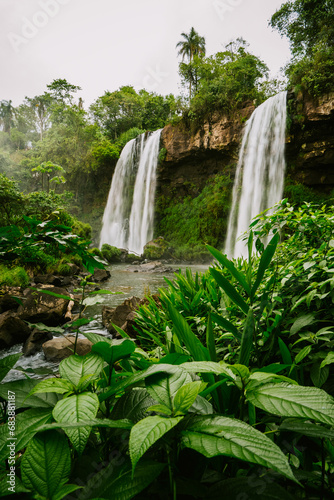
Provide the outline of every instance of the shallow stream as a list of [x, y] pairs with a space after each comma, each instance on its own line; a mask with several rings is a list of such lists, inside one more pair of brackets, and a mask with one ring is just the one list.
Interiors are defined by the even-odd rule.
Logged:
[[[141, 298], [148, 294], [153, 294], [157, 292], [159, 288], [168, 286], [163, 276], [173, 281], [174, 273], [180, 270], [184, 271], [188, 267], [194, 273], [197, 271], [203, 273], [208, 269], [208, 265], [178, 265], [174, 264], [167, 267], [172, 267], [173, 271], [169, 273], [145, 272], [132, 272], [125, 270], [130, 266], [127, 264], [116, 264], [108, 268], [111, 273], [111, 277], [106, 281], [100, 284], [100, 288], [116, 292], [116, 295], [101, 295], [101, 301], [98, 305], [86, 307], [85, 316], [92, 318], [92, 321], [84, 327], [81, 327], [81, 331], [89, 331], [103, 335], [112, 338], [109, 332], [102, 326], [102, 306], [115, 307], [120, 304], [127, 298], [134, 296]], [[7, 375], [2, 382], [9, 382], [15, 380], [28, 378], [43, 378], [47, 375], [57, 372], [59, 363], [50, 362], [46, 360], [43, 352], [41, 351], [32, 356], [26, 357], [22, 356], [18, 361], [15, 366]], [[0, 351], [0, 359], [12, 354], [18, 353], [22, 351], [22, 344], [18, 344], [10, 348]], [[53, 336], [60, 336], [58, 333]]]

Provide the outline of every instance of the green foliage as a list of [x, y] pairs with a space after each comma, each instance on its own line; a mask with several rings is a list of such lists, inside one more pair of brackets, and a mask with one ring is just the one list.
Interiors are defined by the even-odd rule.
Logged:
[[297, 89], [302, 89], [315, 98], [334, 90], [332, 75], [334, 66], [334, 31], [333, 27], [334, 17], [334, 8], [332, 2], [327, 0], [297, 0], [293, 2], [285, 2], [281, 7], [272, 17], [270, 22], [272, 27], [278, 30], [281, 35], [289, 39], [294, 58], [287, 66], [286, 73], [289, 79], [289, 84]]
[[260, 80], [267, 75], [268, 69], [262, 61], [247, 51], [247, 43], [242, 39], [238, 39], [225, 47], [225, 51], [206, 58], [196, 57], [188, 64], [180, 63], [180, 75], [187, 82], [191, 81], [195, 89], [194, 95], [191, 100], [189, 108], [183, 116], [198, 125], [205, 119], [218, 110], [226, 113], [230, 113], [241, 107], [246, 101], [253, 100], [260, 102], [264, 101], [264, 95], [261, 89]]
[[9, 226], [0, 228], [0, 261], [11, 261], [16, 264], [20, 264], [31, 269], [44, 272], [56, 267], [57, 262], [66, 254], [78, 255], [82, 262], [89, 272], [94, 272], [94, 268], [104, 268], [103, 262], [89, 251], [87, 247], [88, 243], [76, 235], [70, 233], [71, 228], [56, 223], [51, 220], [41, 222], [34, 218], [24, 217], [26, 225], [22, 233], [17, 226]]
[[104, 259], [108, 262], [110, 263], [115, 262], [120, 262], [121, 253], [120, 249], [117, 248], [108, 244], [103, 244], [101, 248], [101, 254], [103, 258]]
[[27, 287], [30, 281], [30, 279], [27, 273], [24, 268], [20, 267], [9, 268], [4, 265], [0, 265], [0, 286], [4, 286], [4, 285], [12, 287]]
[[189, 196], [180, 201], [174, 197], [169, 200], [161, 199], [157, 201], [157, 208], [159, 220], [156, 232], [164, 237], [175, 249], [175, 257], [188, 260], [192, 260], [193, 257], [207, 258], [207, 252], [203, 246], [207, 243], [215, 246], [220, 244], [225, 233], [230, 202], [230, 193], [232, 182], [228, 175], [217, 175], [208, 181], [200, 194], [193, 198]]

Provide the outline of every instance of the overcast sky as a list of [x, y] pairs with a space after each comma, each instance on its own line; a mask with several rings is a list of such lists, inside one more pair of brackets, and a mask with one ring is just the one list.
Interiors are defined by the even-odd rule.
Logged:
[[275, 76], [290, 57], [288, 43], [268, 26], [268, 22], [273, 13], [282, 5], [283, 0], [0, 0], [0, 56], [1, 60], [0, 99], [12, 100], [15, 106], [21, 104], [25, 96], [31, 97], [44, 93], [46, 85], [55, 79], [64, 78], [69, 82], [83, 89], [76, 95], [83, 97], [86, 108], [107, 90], [112, 91], [123, 85], [132, 85], [138, 90], [142, 88], [162, 94], [180, 93], [180, 80], [178, 74], [177, 42], [181, 40], [181, 32], [189, 32], [192, 25], [206, 40], [207, 56], [220, 51], [231, 40], [241, 36], [250, 44], [249, 50], [264, 61], [271, 70], [271, 76]]

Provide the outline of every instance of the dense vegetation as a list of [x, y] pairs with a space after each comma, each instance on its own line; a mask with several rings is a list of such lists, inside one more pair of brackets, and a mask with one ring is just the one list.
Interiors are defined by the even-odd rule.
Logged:
[[285, 2], [277, 12], [271, 17], [271, 26], [276, 29], [282, 36], [286, 36], [289, 40], [293, 57], [291, 62], [287, 66], [286, 71], [290, 86], [294, 86], [296, 91], [304, 90], [314, 97], [318, 97], [334, 90], [333, 74], [334, 62], [334, 5], [332, 0], [296, 0]]
[[[177, 274], [167, 289], [162, 289], [158, 301], [151, 298], [146, 306], [142, 306], [137, 322], [138, 340], [134, 341], [118, 328], [123, 340], [109, 340], [92, 333], [84, 333], [93, 343], [92, 353], [82, 357], [74, 354], [59, 364], [59, 377], [39, 381], [31, 379], [1, 384], [0, 393], [11, 414], [11, 394], [15, 394], [17, 411], [15, 434], [17, 455], [12, 475], [6, 480], [6, 470], [2, 470], [3, 495], [7, 493], [11, 479], [20, 498], [52, 499], [71, 498], [101, 499], [160, 498], [220, 498], [223, 490], [231, 500], [244, 497], [261, 500], [288, 498], [325, 500], [332, 497], [334, 401], [333, 396], [333, 328], [332, 324], [334, 237], [332, 221], [333, 207], [306, 204], [295, 210], [285, 199], [273, 215], [263, 214], [254, 221], [248, 235], [249, 259], [232, 261], [211, 246], [207, 248], [217, 260], [203, 275]], [[13, 457], [6, 441], [8, 426], [2, 425], [0, 455], [2, 461]], [[17, 362], [19, 353], [0, 360], [1, 378]], [[271, 239], [266, 247], [262, 241], [269, 233]], [[252, 252], [253, 241], [257, 249], [256, 254]]]

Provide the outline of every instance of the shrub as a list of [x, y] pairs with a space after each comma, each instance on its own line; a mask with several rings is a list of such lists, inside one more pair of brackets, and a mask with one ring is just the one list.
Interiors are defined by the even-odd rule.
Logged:
[[18, 286], [25, 287], [29, 285], [30, 279], [26, 271], [21, 267], [15, 267], [11, 269], [4, 265], [0, 265], [0, 286], [6, 285], [9, 286]]
[[101, 254], [104, 259], [108, 262], [110, 263], [115, 262], [120, 262], [121, 250], [115, 247], [108, 244], [103, 244], [101, 248]]

